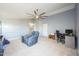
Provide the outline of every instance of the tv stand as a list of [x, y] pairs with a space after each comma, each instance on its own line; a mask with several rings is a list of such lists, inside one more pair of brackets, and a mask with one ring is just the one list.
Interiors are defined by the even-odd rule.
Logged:
[[65, 36], [65, 46], [69, 48], [75, 48], [75, 36]]

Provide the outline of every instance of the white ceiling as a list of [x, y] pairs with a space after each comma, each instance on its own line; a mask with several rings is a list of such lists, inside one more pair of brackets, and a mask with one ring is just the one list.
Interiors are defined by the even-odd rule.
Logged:
[[33, 10], [38, 9], [41, 11], [39, 12], [44, 12], [45, 10], [46, 14], [46, 15], [50, 16], [51, 15], [61, 12], [74, 8], [75, 4], [71, 4], [65, 3], [61, 4], [63, 3], [0, 3], [0, 15], [1, 17], [12, 18], [28, 18], [28, 15], [25, 13], [32, 13]]

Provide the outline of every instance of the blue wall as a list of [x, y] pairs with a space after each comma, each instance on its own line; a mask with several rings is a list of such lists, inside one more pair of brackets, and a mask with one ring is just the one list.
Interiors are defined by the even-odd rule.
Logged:
[[73, 29], [75, 34], [75, 16], [76, 18], [75, 12], [75, 8], [70, 10], [54, 15], [50, 16], [41, 22], [44, 23], [48, 24], [48, 33], [50, 34], [51, 33], [55, 33], [56, 30], [58, 30], [63, 33], [65, 32], [65, 29]]

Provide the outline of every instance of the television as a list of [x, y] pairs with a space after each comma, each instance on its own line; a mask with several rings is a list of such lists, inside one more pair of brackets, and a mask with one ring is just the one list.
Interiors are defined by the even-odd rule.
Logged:
[[68, 36], [73, 35], [73, 30], [71, 29], [66, 29], [65, 31], [66, 35], [70, 35]]

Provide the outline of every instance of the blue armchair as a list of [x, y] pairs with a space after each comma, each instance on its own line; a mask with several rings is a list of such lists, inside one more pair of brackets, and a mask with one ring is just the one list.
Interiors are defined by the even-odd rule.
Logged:
[[26, 44], [27, 46], [31, 46], [37, 43], [39, 35], [39, 32], [37, 31], [33, 31], [32, 33], [24, 36], [22, 36], [22, 42]]
[[4, 40], [0, 42], [0, 56], [3, 56], [4, 52], [4, 46], [10, 43], [9, 41], [4, 38]]

